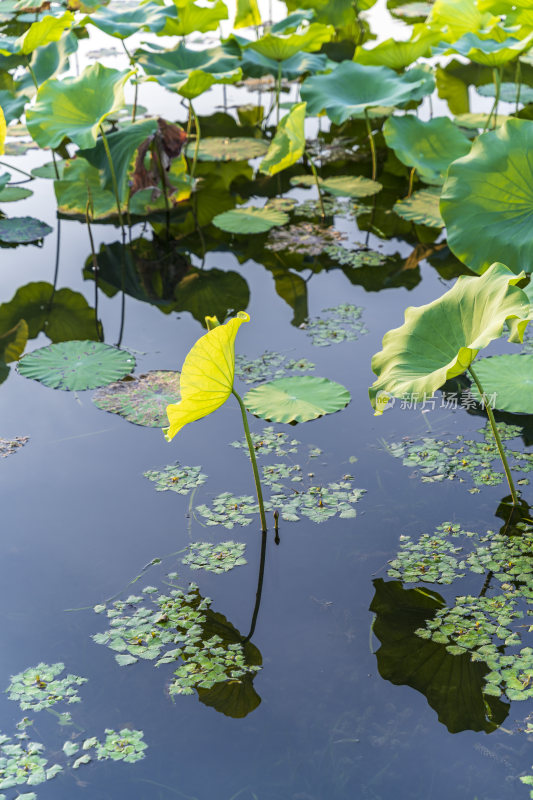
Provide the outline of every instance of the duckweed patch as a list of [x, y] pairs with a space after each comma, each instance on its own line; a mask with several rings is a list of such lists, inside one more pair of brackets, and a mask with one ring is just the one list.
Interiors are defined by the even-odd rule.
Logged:
[[245, 526], [249, 525], [252, 521], [251, 515], [259, 513], [259, 507], [253, 496], [237, 496], [230, 492], [222, 492], [213, 499], [211, 506], [204, 504], [195, 507], [195, 512], [203, 518], [203, 524], [210, 526], [221, 525], [228, 529], [232, 529], [236, 525]]
[[156, 484], [155, 489], [160, 492], [165, 491], [173, 491], [182, 495], [187, 495], [196, 488], [204, 484], [208, 476], [201, 472], [201, 466], [187, 467], [189, 466], [181, 466], [176, 461], [176, 464], [167, 466], [159, 470], [149, 470], [142, 475]]
[[235, 374], [239, 379], [248, 384], [281, 378], [293, 374], [300, 374], [309, 372], [315, 369], [315, 364], [305, 358], [297, 359], [289, 358], [285, 355], [271, 351], [266, 351], [255, 359], [249, 359], [239, 353], [235, 357]]
[[49, 708], [61, 702], [72, 703], [79, 703], [80, 699], [77, 688], [87, 682], [87, 679], [69, 673], [64, 678], [57, 678], [66, 669], [63, 663], [59, 662], [51, 665], [41, 663], [13, 676], [8, 687], [7, 692], [10, 700], [17, 702], [22, 710], [40, 711], [45, 708]]
[[10, 455], [14, 453], [26, 444], [29, 440], [29, 436], [18, 436], [11, 439], [0, 439], [0, 458], [5, 458]]
[[304, 330], [311, 339], [313, 345], [320, 347], [328, 346], [334, 343], [349, 341], [356, 341], [368, 331], [362, 319], [363, 308], [350, 304], [341, 304], [335, 307], [326, 308], [321, 311], [326, 317], [318, 317], [310, 319], [300, 327]]
[[244, 554], [246, 548], [245, 544], [232, 541], [226, 541], [218, 544], [212, 544], [208, 542], [199, 542], [191, 543], [188, 547], [188, 553], [182, 560], [182, 564], [194, 570], [203, 570], [219, 574], [226, 572], [236, 567], [247, 563]]

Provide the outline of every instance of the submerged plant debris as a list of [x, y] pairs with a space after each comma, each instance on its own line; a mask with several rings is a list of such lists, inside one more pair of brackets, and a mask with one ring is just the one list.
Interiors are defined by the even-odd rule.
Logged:
[[30, 437], [28, 436], [18, 436], [11, 439], [0, 439], [0, 457], [5, 458], [10, 455], [16, 452], [28, 442]]
[[324, 228], [317, 224], [307, 222], [297, 223], [284, 228], [278, 228], [271, 231], [265, 247], [274, 252], [284, 251], [295, 252], [303, 255], [315, 257], [321, 255], [325, 247], [337, 244], [348, 237], [344, 234], [332, 227]]
[[179, 494], [187, 495], [196, 488], [202, 485], [207, 479], [207, 475], [201, 472], [202, 467], [198, 466], [191, 467], [181, 466], [178, 463], [164, 467], [160, 470], [149, 470], [142, 475], [156, 484], [155, 491], [173, 491]]
[[326, 317], [318, 317], [309, 319], [301, 326], [311, 338], [313, 345], [321, 347], [346, 341], [356, 341], [368, 331], [361, 318], [362, 316], [363, 308], [350, 304], [341, 304], [335, 307], [326, 308], [321, 311]]
[[285, 355], [271, 351], [266, 351], [255, 359], [249, 359], [241, 354], [237, 354], [235, 358], [235, 373], [237, 377], [247, 384], [267, 381], [284, 377], [288, 375], [306, 373], [315, 369], [315, 364], [305, 358], [297, 359], [289, 358]]
[[246, 547], [244, 543], [235, 542], [230, 540], [216, 544], [212, 544], [208, 542], [195, 542], [188, 545], [188, 554], [181, 559], [183, 564], [194, 570], [203, 570], [216, 573], [221, 573], [226, 572], [236, 567], [247, 563], [244, 554]]
[[151, 427], [163, 427], [168, 424], [166, 409], [168, 404], [178, 402], [180, 398], [179, 383], [179, 373], [172, 371], [153, 371], [130, 380], [113, 383], [95, 393], [92, 400], [98, 408], [124, 417], [127, 421], [140, 425]]

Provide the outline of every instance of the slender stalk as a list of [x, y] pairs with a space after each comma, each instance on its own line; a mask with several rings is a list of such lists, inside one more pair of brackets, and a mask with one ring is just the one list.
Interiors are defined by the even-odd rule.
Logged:
[[116, 203], [119, 223], [122, 230], [123, 242], [125, 242], [126, 237], [123, 219], [121, 209], [120, 199], [117, 180], [115, 171], [107, 138], [101, 124], [100, 127], [100, 131], [110, 170], [112, 182]]
[[161, 152], [157, 138], [154, 138], [152, 146], [153, 157], [156, 158], [161, 182], [165, 205], [166, 221], [166, 238], [169, 239], [170, 217], [170, 207], [168, 195], [168, 192], [164, 170], [161, 157]]
[[[135, 122], [137, 110], [138, 88], [137, 75], [135, 75], [134, 92], [134, 100], [132, 112], [132, 123]], [[124, 39], [120, 39], [125, 52], [130, 62], [130, 65], [135, 68], [135, 62], [132, 57], [127, 48]]]
[[260, 606], [263, 584], [266, 554], [267, 536], [265, 530], [262, 533], [262, 538], [260, 560], [256, 598], [252, 617], [251, 626], [248, 635], [242, 639], [242, 643], [245, 643], [251, 639], [255, 631]]
[[319, 202], [321, 210], [321, 215], [323, 223], [326, 217], [325, 208], [324, 209], [323, 199], [320, 187], [319, 179], [316, 167], [313, 160], [307, 151], [304, 152], [309, 162], [313, 175], [318, 194]]
[[280, 103], [281, 81], [282, 64], [281, 60], [278, 64], [278, 68], [276, 84], [276, 97], [277, 119], [277, 125], [279, 125], [280, 117]]
[[32, 67], [31, 68], [31, 63], [30, 56], [27, 56], [26, 60], [27, 62], [27, 67], [30, 73], [33, 82], [35, 87], [38, 91], [39, 85]]
[[374, 141], [370, 122], [367, 109], [365, 108], [364, 112], [369, 141], [371, 151], [372, 161], [372, 180], [376, 181], [377, 169], [376, 154]]
[[0, 160], [0, 166], [4, 166], [10, 169], [18, 172], [21, 174], [26, 175], [29, 179], [33, 180], [35, 178], [31, 174], [24, 170], [19, 168]]
[[492, 409], [481, 384], [472, 366], [471, 365], [468, 369], [477, 387], [484, 406], [486, 410], [499, 453], [504, 469], [512, 497], [513, 506], [519, 506], [519, 499], [513, 481], [510, 469], [498, 430]]
[[94, 303], [95, 307], [95, 323], [98, 340], [101, 341], [102, 339], [100, 328], [98, 322], [98, 263], [90, 221], [90, 214], [93, 213], [93, 204], [91, 194], [89, 189], [86, 207], [86, 222], [89, 236], [92, 259], [95, 287], [95, 299]]
[[57, 219], [57, 231], [56, 246], [55, 263], [52, 292], [48, 302], [48, 312], [51, 311], [56, 290], [58, 277], [60, 257], [61, 233], [61, 219], [59, 216]]
[[196, 168], [198, 157], [199, 146], [201, 133], [199, 121], [193, 106], [192, 101], [189, 101], [189, 106], [191, 114], [194, 120], [195, 126], [195, 132], [196, 136], [194, 154], [190, 174], [191, 179], [194, 180]]
[[248, 424], [246, 412], [242, 399], [236, 391], [232, 388], [232, 393], [236, 398], [239, 404], [241, 411], [246, 439], [250, 455], [256, 490], [260, 513], [261, 523], [261, 529], [263, 534], [267, 532], [267, 526], [262, 491], [255, 453]]
[[61, 179], [60, 178], [59, 171], [57, 165], [55, 153], [56, 152], [52, 149], [51, 154], [52, 152], [52, 158], [55, 175], [57, 180]]
[[500, 94], [501, 74], [501, 69], [493, 68], [493, 78], [495, 86], [495, 97], [494, 102], [483, 130], [483, 134], [489, 129], [493, 116], [494, 118], [494, 123], [493, 127], [496, 128], [497, 126], [498, 113], [497, 115]]
[[415, 167], [414, 167], [410, 170], [409, 179], [408, 193], [407, 197], [410, 198], [412, 194], [413, 189], [413, 185], [415, 173]]
[[518, 113], [518, 107], [520, 102], [521, 82], [521, 64], [519, 58], [517, 58], [515, 72], [516, 95], [515, 104], [515, 113]]

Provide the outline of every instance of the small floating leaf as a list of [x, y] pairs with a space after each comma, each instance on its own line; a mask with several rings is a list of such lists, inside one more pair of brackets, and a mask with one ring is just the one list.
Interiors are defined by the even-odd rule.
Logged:
[[118, 414], [131, 423], [151, 427], [165, 427], [168, 423], [166, 408], [168, 404], [178, 402], [180, 398], [179, 380], [179, 373], [174, 371], [152, 371], [127, 381], [112, 383], [94, 394], [93, 401], [97, 407], [103, 410]]
[[29, 353], [20, 360], [18, 370], [21, 375], [38, 381], [51, 388], [76, 391], [100, 387], [122, 378], [135, 368], [135, 359], [130, 353], [100, 342], [86, 341], [67, 341], [47, 346]]
[[274, 209], [270, 207], [265, 207], [259, 208], [251, 206], [238, 208], [219, 214], [213, 218], [212, 222], [218, 228], [227, 232], [239, 234], [248, 234], [265, 233], [274, 227], [284, 225], [290, 220], [286, 213]]
[[13, 217], [0, 219], [0, 240], [7, 243], [22, 244], [34, 242], [39, 240], [51, 233], [53, 229], [47, 224], [32, 217]]
[[266, 383], [249, 391], [244, 398], [245, 407], [253, 414], [269, 421], [288, 423], [293, 422], [303, 422], [314, 419], [325, 414], [333, 413], [342, 409], [350, 402], [351, 396], [345, 387], [328, 379], [311, 376], [297, 376], [277, 380]]
[[[319, 184], [321, 189], [335, 196], [356, 197], [365, 197], [374, 195], [382, 189], [382, 184], [376, 181], [360, 176], [335, 176], [328, 178], [319, 178]], [[315, 186], [315, 178], [311, 175], [301, 175], [291, 178], [291, 184], [311, 187]]]
[[[268, 144], [265, 140], [249, 137], [235, 137], [231, 138], [217, 137], [207, 137], [200, 140], [197, 158], [202, 161], [242, 161], [260, 157], [264, 155], [268, 148]], [[194, 141], [187, 146], [187, 157], [193, 157], [195, 149]]]

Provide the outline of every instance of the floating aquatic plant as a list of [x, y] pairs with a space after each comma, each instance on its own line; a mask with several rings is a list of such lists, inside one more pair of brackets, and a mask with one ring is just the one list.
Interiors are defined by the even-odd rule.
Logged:
[[[52, 779], [63, 769], [58, 763], [48, 767], [48, 759], [42, 756], [44, 745], [37, 742], [13, 742], [9, 737], [0, 735], [0, 790], [22, 785], [35, 786]], [[36, 795], [18, 795], [18, 798], [25, 797], [36, 797]]]
[[342, 266], [357, 268], [365, 266], [375, 267], [382, 266], [386, 261], [386, 257], [384, 254], [372, 249], [361, 245], [356, 249], [350, 249], [346, 248], [341, 245], [332, 245], [324, 247], [324, 253]]
[[18, 436], [11, 439], [0, 439], [0, 458], [5, 458], [10, 455], [14, 453], [26, 444], [29, 440], [30, 436]]
[[10, 700], [18, 702], [22, 710], [30, 709], [36, 711], [54, 706], [58, 703], [64, 702], [69, 704], [80, 702], [77, 687], [86, 683], [88, 679], [71, 674], [68, 674], [62, 678], [57, 678], [65, 670], [65, 665], [61, 662], [51, 665], [41, 663], [13, 676], [8, 687], [7, 692]]
[[103, 410], [118, 414], [131, 423], [152, 427], [164, 427], [168, 420], [166, 413], [167, 405], [180, 399], [180, 381], [178, 372], [170, 371], [152, 371], [129, 380], [112, 383], [94, 394], [93, 401], [96, 406]]
[[[274, 454], [278, 456], [286, 456], [297, 452], [297, 448], [300, 443], [297, 439], [292, 439], [285, 433], [281, 431], [277, 431], [271, 426], [266, 426], [260, 434], [252, 433], [251, 438], [254, 451], [259, 455], [267, 455]], [[230, 442], [231, 446], [239, 449], [248, 450], [247, 440]], [[318, 454], [322, 451], [318, 451]]]
[[235, 359], [235, 373], [237, 377], [247, 384], [260, 382], [284, 377], [291, 373], [299, 374], [314, 370], [316, 365], [304, 358], [298, 359], [290, 359], [283, 354], [270, 351], [266, 351], [254, 360], [238, 354]]
[[285, 227], [271, 232], [264, 247], [275, 252], [286, 250], [313, 257], [321, 255], [325, 247], [336, 244], [345, 239], [346, 235], [332, 227], [325, 228], [310, 222], [303, 222]]
[[219, 574], [226, 572], [236, 567], [247, 563], [244, 554], [246, 548], [245, 544], [232, 541], [227, 541], [217, 544], [212, 544], [208, 542], [195, 542], [188, 545], [187, 554], [182, 560], [183, 564], [194, 570], [203, 570]]
[[176, 465], [169, 465], [159, 470], [149, 470], [143, 474], [148, 479], [156, 484], [156, 491], [173, 491], [179, 494], [186, 495], [207, 481], [207, 476], [201, 472], [201, 466], [192, 467]]
[[327, 316], [308, 319], [301, 327], [310, 336], [313, 344], [320, 347], [327, 346], [333, 343], [348, 341], [357, 341], [360, 337], [368, 332], [361, 318], [363, 309], [352, 304], [341, 304], [335, 307], [325, 308], [321, 312]]
[[[259, 512], [259, 507], [252, 496], [236, 496], [230, 492], [223, 492], [215, 497], [212, 502], [211, 506], [203, 504], [196, 507], [195, 511], [202, 516], [206, 525], [211, 526], [221, 525], [228, 529], [232, 529], [235, 525], [246, 526], [252, 522], [251, 516]], [[269, 510], [269, 504], [265, 502], [265, 509]]]

